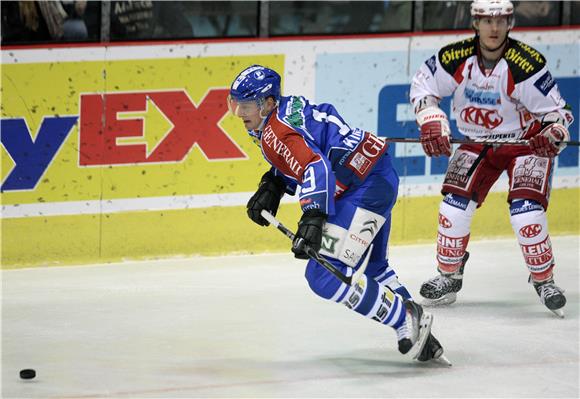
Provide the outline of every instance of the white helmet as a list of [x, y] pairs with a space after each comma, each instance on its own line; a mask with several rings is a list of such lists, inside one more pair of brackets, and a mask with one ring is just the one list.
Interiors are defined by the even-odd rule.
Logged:
[[485, 16], [489, 16], [493, 17], [500, 16], [509, 16], [513, 15], [514, 9], [512, 2], [508, 0], [474, 0], [471, 5], [471, 17]]

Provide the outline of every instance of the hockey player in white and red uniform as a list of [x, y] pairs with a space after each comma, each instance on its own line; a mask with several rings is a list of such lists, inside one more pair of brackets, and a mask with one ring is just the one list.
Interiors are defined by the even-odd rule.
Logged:
[[511, 223], [522, 251], [525, 264], [530, 273], [530, 280], [544, 305], [561, 317], [566, 300], [563, 290], [555, 284], [553, 275], [555, 262], [548, 232], [546, 213], [548, 206], [555, 157], [561, 152], [570, 138], [568, 127], [573, 121], [572, 114], [560, 94], [556, 83], [547, 68], [545, 59], [537, 50], [507, 36], [514, 23], [513, 4], [509, 0], [472, 1], [471, 8], [475, 37], [445, 46], [423, 64], [413, 78], [410, 95], [419, 127], [422, 146], [428, 156], [451, 155], [449, 122], [447, 116], [437, 105], [443, 97], [453, 96], [453, 112], [460, 132], [472, 139], [529, 139], [529, 146], [460, 145], [450, 160], [442, 190], [445, 197], [440, 205], [437, 247], [437, 258], [439, 275], [425, 282], [420, 291], [427, 304], [447, 304], [455, 302], [457, 292], [461, 289], [464, 267], [469, 254], [466, 250], [469, 241], [471, 221], [476, 208], [482, 205], [490, 188], [504, 170], [509, 176], [509, 201]]
[[385, 142], [374, 135], [356, 128], [350, 128], [331, 104], [313, 104], [301, 96], [280, 96], [281, 76], [273, 70], [257, 64], [243, 70], [232, 83], [228, 103], [231, 112], [242, 120], [249, 134], [260, 147], [264, 158], [272, 166], [262, 177], [257, 190], [247, 203], [247, 213], [251, 220], [264, 227], [269, 223], [260, 215], [263, 210], [276, 215], [282, 195], [298, 193], [302, 214], [292, 248], [296, 258], [308, 259], [307, 247], [319, 253], [343, 274], [349, 276], [361, 266], [366, 252], [370, 251], [368, 266], [360, 280], [353, 286], [346, 285], [311, 258], [306, 267], [306, 278], [312, 291], [322, 298], [345, 305], [345, 307], [396, 331], [399, 351], [421, 361], [442, 358], [443, 348], [430, 332], [432, 317], [412, 300], [408, 291], [399, 281], [387, 258], [387, 246], [390, 229], [391, 210], [396, 201], [399, 180], [387, 152]]

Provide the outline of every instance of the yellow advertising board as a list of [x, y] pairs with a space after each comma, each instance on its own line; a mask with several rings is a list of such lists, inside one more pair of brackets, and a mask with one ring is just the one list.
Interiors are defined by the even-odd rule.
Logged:
[[[2, 162], [2, 255], [3, 267], [39, 264], [96, 262], [127, 258], [241, 251], [248, 247], [245, 231], [250, 225], [243, 208], [249, 192], [254, 191], [259, 177], [269, 167], [263, 159], [259, 149], [249, 138], [240, 121], [228, 112], [226, 101], [229, 86], [239, 71], [255, 62], [266, 65], [284, 74], [284, 57], [279, 55], [215, 57], [176, 59], [147, 59], [99, 62], [64, 62], [2, 65], [2, 127], [3, 131]], [[221, 207], [223, 195], [232, 207]], [[275, 243], [282, 240], [274, 235]]]
[[[43, 153], [41, 157], [33, 160], [23, 156], [20, 160], [27, 172], [20, 176], [28, 180], [7, 184], [7, 175], [18, 173], [19, 166], [8, 152], [3, 155], [2, 175], [3, 187], [2, 200], [4, 204], [85, 200], [240, 192], [253, 190], [258, 162], [263, 162], [258, 148], [248, 139], [241, 123], [228, 112], [226, 101], [229, 85], [239, 71], [252, 63], [263, 63], [283, 72], [283, 56], [227, 57], [155, 60], [11, 65], [3, 65], [3, 101], [2, 118], [14, 118], [16, 135], [29, 135], [28, 148], [21, 144], [13, 152]], [[33, 168], [25, 163], [43, 162]]]
[[[290, 249], [290, 241], [272, 229], [259, 227], [246, 217], [245, 204], [256, 188], [258, 180], [269, 167], [239, 121], [228, 113], [225, 99], [228, 88], [239, 71], [252, 64], [262, 64], [277, 70], [282, 77], [285, 95], [303, 95], [313, 101], [335, 103], [349, 123], [374, 131], [378, 116], [391, 122], [393, 130], [377, 129], [378, 134], [400, 135], [398, 122], [415, 122], [405, 94], [416, 61], [423, 58], [425, 49], [439, 48], [441, 37], [420, 36], [404, 38], [253, 40], [157, 44], [150, 43], [2, 50], [1, 167], [1, 268], [92, 263], [171, 256], [243, 253]], [[393, 214], [389, 243], [435, 243], [442, 172], [435, 172], [419, 147], [391, 146], [394, 158], [409, 159], [405, 165], [424, 165], [416, 176], [402, 168], [399, 195]], [[548, 212], [551, 234], [579, 234], [577, 155], [568, 149], [567, 161], [559, 157]], [[474, 217], [472, 239], [512, 235], [505, 191], [492, 191]], [[290, 201], [282, 205], [277, 217], [294, 229], [300, 213], [297, 202]], [[576, 43], [568, 31], [543, 32], [543, 36], [566, 47]], [[381, 105], [380, 94], [386, 88], [400, 95]], [[558, 69], [571, 88], [573, 83], [562, 68]], [[574, 70], [575, 65], [563, 61], [566, 70]], [[529, 32], [526, 40], [534, 41], [537, 33]], [[386, 110], [395, 115], [386, 119]]]

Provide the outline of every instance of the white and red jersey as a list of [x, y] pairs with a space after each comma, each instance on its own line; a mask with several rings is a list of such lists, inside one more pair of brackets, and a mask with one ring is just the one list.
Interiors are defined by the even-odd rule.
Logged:
[[523, 43], [510, 38], [502, 57], [491, 71], [486, 71], [480, 60], [478, 36], [443, 47], [423, 64], [413, 78], [410, 93], [411, 102], [416, 106], [418, 101], [427, 96], [432, 96], [439, 99], [453, 95], [452, 109], [459, 131], [470, 138], [520, 138], [527, 127], [547, 113], [556, 112], [562, 116], [567, 127], [572, 123], [573, 117], [560, 93], [557, 85], [547, 68], [545, 59], [539, 52]]

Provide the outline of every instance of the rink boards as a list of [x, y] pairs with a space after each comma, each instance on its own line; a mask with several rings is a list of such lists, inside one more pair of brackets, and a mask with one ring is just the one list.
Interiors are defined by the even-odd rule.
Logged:
[[[288, 242], [274, 231], [255, 226], [246, 218], [244, 205], [256, 187], [258, 179], [268, 167], [238, 121], [226, 112], [227, 88], [240, 69], [257, 62], [282, 72], [284, 94], [301, 94], [318, 102], [332, 102], [350, 124], [382, 135], [416, 137], [416, 126], [405, 96], [413, 73], [439, 46], [466, 35], [424, 36], [251, 41], [247, 40], [201, 43], [132, 44], [109, 46], [2, 50], [2, 267], [88, 263], [170, 256], [287, 250]], [[391, 243], [429, 242], [435, 239], [440, 186], [447, 161], [426, 159], [418, 145], [396, 144], [388, 148], [401, 178], [400, 197], [394, 213]], [[577, 121], [579, 104], [577, 59], [579, 55], [579, 30], [515, 32], [514, 36], [542, 51], [566, 99], [571, 103]], [[553, 233], [578, 233], [579, 186], [578, 147], [566, 149], [557, 162], [548, 222]], [[505, 178], [496, 185], [486, 205], [475, 215], [473, 238], [511, 234], [506, 199], [507, 182]], [[293, 227], [300, 214], [296, 200], [289, 198], [283, 206], [279, 217]], [[578, 141], [578, 122], [571, 130], [573, 139]]]

